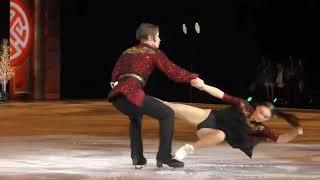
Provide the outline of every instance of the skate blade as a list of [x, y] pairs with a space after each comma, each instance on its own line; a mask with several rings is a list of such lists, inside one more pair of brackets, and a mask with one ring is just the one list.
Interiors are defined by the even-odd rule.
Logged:
[[134, 165], [134, 169], [136, 170], [141, 169], [145, 166], [141, 165]]

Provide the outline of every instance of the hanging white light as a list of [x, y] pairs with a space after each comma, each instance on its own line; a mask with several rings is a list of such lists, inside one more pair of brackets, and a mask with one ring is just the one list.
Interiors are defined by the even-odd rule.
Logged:
[[196, 22], [195, 25], [195, 29], [198, 34], [200, 33], [200, 26], [198, 22]]
[[185, 35], [186, 33], [187, 35], [187, 28], [185, 24], [182, 25], [182, 29]]

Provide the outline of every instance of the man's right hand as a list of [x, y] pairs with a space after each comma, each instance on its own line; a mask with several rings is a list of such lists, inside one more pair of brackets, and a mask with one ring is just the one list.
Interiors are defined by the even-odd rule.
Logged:
[[191, 80], [191, 85], [196, 88], [201, 90], [205, 90], [204, 89], [205, 84], [203, 80], [199, 78], [196, 78]]

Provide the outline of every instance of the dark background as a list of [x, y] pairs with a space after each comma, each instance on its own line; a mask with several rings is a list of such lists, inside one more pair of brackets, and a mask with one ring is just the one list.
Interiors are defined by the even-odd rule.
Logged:
[[8, 38], [9, 36], [9, 1], [0, 1], [0, 40], [2, 41], [3, 38]]
[[[233, 95], [245, 98], [251, 95], [248, 89], [249, 84], [255, 79], [255, 69], [262, 56], [280, 59], [287, 59], [290, 55], [297, 59], [302, 58], [306, 74], [305, 80], [306, 86], [305, 94], [309, 99], [302, 103], [300, 107], [318, 107], [317, 100], [320, 87], [320, 76], [318, 68], [320, 41], [320, 4], [318, 0], [302, 0], [298, 1], [290, 0], [233, 0], [213, 1], [208, 4], [198, 1], [194, 3], [169, 1], [150, 1], [146, 2], [138, 1], [121, 1], [113, 2], [97, 0], [67, 0], [61, 2], [61, 94], [63, 99], [105, 98], [110, 90], [109, 83], [112, 69], [117, 59], [123, 50], [135, 44], [135, 30], [140, 23], [146, 21], [160, 25], [160, 37], [162, 41], [160, 47], [173, 62], [191, 71], [199, 74], [207, 83], [215, 86]], [[185, 84], [176, 84], [170, 80], [161, 72], [156, 71], [152, 74], [145, 91], [154, 96], [170, 101], [176, 101], [210, 103], [216, 103], [221, 102]], [[194, 22], [199, 22], [201, 29], [200, 35], [194, 32]], [[182, 23], [186, 24], [189, 30], [187, 35], [183, 34], [181, 27]], [[312, 104], [309, 98], [313, 98]]]

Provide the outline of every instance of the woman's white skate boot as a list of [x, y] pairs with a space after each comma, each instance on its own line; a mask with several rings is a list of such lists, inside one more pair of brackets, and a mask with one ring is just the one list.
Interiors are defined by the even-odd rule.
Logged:
[[179, 149], [178, 148], [178, 152], [177, 150], [174, 157], [174, 159], [181, 161], [188, 155], [191, 154], [195, 153], [193, 152], [195, 151], [193, 146], [189, 144], [186, 144]]

